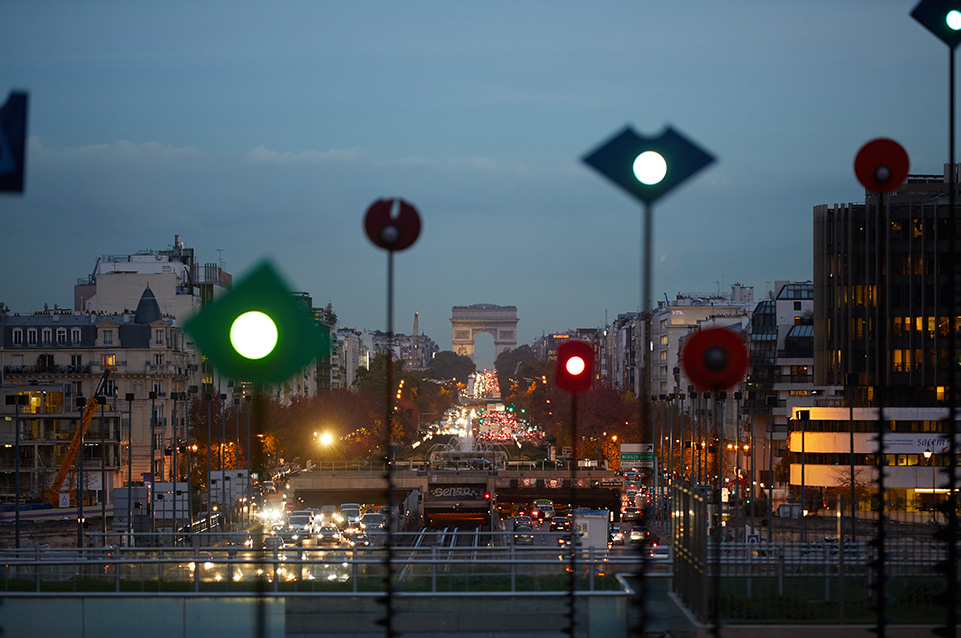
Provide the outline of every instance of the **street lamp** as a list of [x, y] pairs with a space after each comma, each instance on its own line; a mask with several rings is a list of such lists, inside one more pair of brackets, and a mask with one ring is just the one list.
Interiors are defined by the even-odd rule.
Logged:
[[929, 449], [925, 449], [923, 453], [924, 457], [931, 467], [932, 481], [931, 504], [932, 509], [934, 512], [935, 490], [935, 472], [932, 458], [934, 453]]

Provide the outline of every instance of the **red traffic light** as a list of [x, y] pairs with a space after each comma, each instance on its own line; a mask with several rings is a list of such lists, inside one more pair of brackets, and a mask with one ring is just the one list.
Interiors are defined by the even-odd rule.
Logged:
[[897, 189], [903, 182], [907, 176], [909, 169], [909, 156], [903, 147], [896, 141], [885, 138], [877, 138], [867, 143], [860, 149], [855, 158], [854, 168], [857, 179], [868, 191], [876, 193], [886, 193]]
[[557, 354], [557, 367], [555, 377], [558, 387], [569, 392], [576, 393], [589, 389], [593, 383], [594, 349], [588, 342], [573, 340], [566, 342], [558, 347]]
[[415, 207], [401, 199], [381, 199], [374, 202], [366, 212], [364, 224], [367, 235], [374, 244], [386, 250], [393, 251], [403, 250], [411, 246], [416, 240], [419, 234], [421, 226], [420, 217]]
[[686, 374], [700, 390], [717, 392], [724, 391], [737, 384], [746, 372], [748, 363], [747, 351], [740, 337], [732, 331], [724, 328], [707, 328], [698, 332], [687, 339], [682, 355], [682, 361]]

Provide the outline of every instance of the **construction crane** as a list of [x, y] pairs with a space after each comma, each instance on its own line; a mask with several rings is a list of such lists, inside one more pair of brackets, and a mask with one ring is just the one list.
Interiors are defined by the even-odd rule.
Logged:
[[117, 369], [112, 366], [105, 366], [97, 387], [94, 393], [87, 402], [83, 410], [80, 422], [65, 456], [62, 461], [57, 475], [50, 487], [44, 494], [44, 500], [56, 507], [59, 506], [60, 492], [66, 478], [72, 467], [77, 455], [80, 451], [83, 438], [89, 428], [91, 421], [99, 406], [98, 397], [103, 395], [105, 391], [107, 380], [111, 372]]

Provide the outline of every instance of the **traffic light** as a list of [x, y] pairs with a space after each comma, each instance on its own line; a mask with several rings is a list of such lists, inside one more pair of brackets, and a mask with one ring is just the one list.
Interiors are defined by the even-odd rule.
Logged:
[[555, 376], [556, 384], [563, 390], [574, 393], [580, 392], [590, 388], [593, 381], [594, 353], [592, 346], [587, 342], [575, 340], [570, 340], [559, 346], [557, 352], [557, 366]]
[[11, 92], [6, 102], [0, 109], [0, 192], [8, 192], [23, 193], [23, 187], [26, 140], [27, 106], [27, 94], [20, 92]]
[[855, 159], [854, 168], [857, 179], [868, 191], [876, 193], [884, 193], [894, 191], [903, 183], [909, 171], [909, 156], [903, 147], [895, 141], [887, 138], [878, 138], [867, 143], [858, 152]]
[[330, 350], [329, 332], [321, 330], [303, 302], [294, 296], [271, 265], [263, 262], [225, 294], [211, 302], [186, 323], [185, 330], [194, 340], [199, 350], [221, 374], [229, 378], [257, 383], [278, 383], [287, 379], [317, 358], [328, 355]]
[[913, 17], [953, 50], [961, 41], [961, 3], [957, 0], [922, 0], [911, 13]]
[[421, 226], [419, 214], [414, 206], [401, 199], [381, 199], [374, 202], [367, 210], [364, 223], [366, 232], [370, 241], [379, 247], [392, 252], [403, 250], [411, 246], [416, 240], [419, 234]]
[[740, 337], [734, 332], [725, 328], [709, 328], [701, 330], [688, 338], [685, 343], [682, 354], [682, 362], [686, 373], [695, 386], [705, 391], [722, 392], [737, 384], [747, 370], [748, 358], [746, 349]]
[[670, 127], [656, 137], [643, 137], [628, 126], [583, 158], [586, 163], [637, 199], [650, 204], [714, 161], [714, 157], [701, 149]]

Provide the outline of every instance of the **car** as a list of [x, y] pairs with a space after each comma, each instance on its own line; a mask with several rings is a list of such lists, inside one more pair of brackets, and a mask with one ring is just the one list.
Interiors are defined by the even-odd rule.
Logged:
[[527, 526], [522, 526], [518, 527], [515, 527], [514, 540], [514, 544], [525, 544], [532, 545], [534, 541], [533, 531], [531, 527]]
[[546, 521], [552, 519], [555, 514], [554, 506], [552, 501], [548, 499], [535, 499], [532, 504], [530, 513], [531, 517]]
[[531, 517], [526, 515], [521, 515], [514, 518], [513, 525], [516, 530], [520, 526], [533, 527], [533, 522]]
[[[558, 539], [558, 543], [559, 547], [563, 548], [570, 547], [572, 542], [572, 533], [563, 533]], [[579, 533], [576, 537], [576, 544], [580, 547], [583, 543], [583, 538]]]
[[383, 514], [375, 513], [368, 513], [363, 515], [362, 519], [362, 523], [365, 529], [369, 531], [375, 531], [382, 530], [386, 523], [386, 519]]
[[673, 559], [670, 545], [656, 545], [656, 544], [649, 549], [649, 557], [656, 562], [669, 562]]
[[629, 539], [632, 544], [650, 543], [655, 542], [648, 528], [643, 526], [633, 526], [629, 533]]
[[631, 506], [627, 506], [622, 508], [621, 519], [623, 521], [630, 521], [637, 520], [639, 516], [639, 511], [637, 507]]
[[287, 523], [288, 529], [303, 535], [308, 535], [314, 532], [314, 518], [311, 512], [302, 510], [293, 512], [288, 516]]
[[550, 523], [550, 531], [570, 531], [570, 518], [566, 515], [561, 516], [557, 516], [553, 517]]
[[348, 542], [352, 547], [365, 547], [370, 545], [370, 538], [365, 531], [358, 531], [346, 537]]
[[281, 536], [271, 535], [264, 538], [263, 549], [271, 551], [284, 549], [286, 544], [284, 540]]
[[624, 533], [621, 529], [617, 528], [612, 528], [610, 532], [610, 545], [624, 545]]
[[336, 506], [332, 505], [323, 505], [320, 509], [320, 525], [334, 525], [339, 526], [344, 523], [344, 518], [338, 511]]
[[333, 525], [323, 525], [317, 532], [316, 537], [318, 544], [339, 544], [343, 540], [339, 529]]
[[346, 526], [357, 526], [360, 524], [362, 517], [360, 504], [356, 503], [342, 503], [340, 506], [340, 513], [344, 518]]

